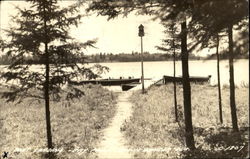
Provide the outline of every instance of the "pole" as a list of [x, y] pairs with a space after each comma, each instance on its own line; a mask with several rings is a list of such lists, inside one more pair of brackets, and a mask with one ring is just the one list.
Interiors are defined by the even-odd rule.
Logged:
[[[178, 115], [177, 111], [178, 107], [177, 109], [177, 104], [176, 89], [176, 81], [174, 80], [173, 84], [174, 82], [174, 101], [175, 115], [175, 119], [177, 123], [178, 121]], [[173, 65], [174, 71], [173, 69], [174, 73], [173, 71], [174, 79], [176, 75], [176, 60], [175, 45], [175, 40], [173, 37]]]
[[143, 39], [141, 35], [141, 68], [142, 74], [141, 78], [142, 86], [142, 93], [145, 93], [144, 88], [144, 75], [143, 62]]

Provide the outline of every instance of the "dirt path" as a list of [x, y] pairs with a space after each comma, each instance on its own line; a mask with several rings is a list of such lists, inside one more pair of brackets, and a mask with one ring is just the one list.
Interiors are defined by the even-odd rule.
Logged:
[[100, 159], [106, 158], [104, 159], [113, 158], [111, 159], [117, 158], [121, 159], [121, 158], [125, 159], [132, 158], [128, 151], [128, 149], [125, 145], [126, 141], [121, 131], [120, 132], [120, 128], [125, 120], [126, 119], [127, 120], [131, 114], [131, 104], [128, 100], [128, 99], [132, 92], [130, 91], [126, 91], [128, 92], [121, 92], [121, 93], [118, 98], [117, 107], [117, 111], [109, 127], [104, 130], [104, 140], [100, 143], [98, 155]]

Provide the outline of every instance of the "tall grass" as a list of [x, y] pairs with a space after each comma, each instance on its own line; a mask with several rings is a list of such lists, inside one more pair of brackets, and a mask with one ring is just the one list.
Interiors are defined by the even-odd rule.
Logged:
[[[70, 158], [74, 159], [83, 158], [96, 158], [96, 154], [93, 150], [100, 139], [102, 134], [101, 130], [106, 127], [115, 113], [116, 95], [100, 86], [92, 85], [87, 85], [80, 88], [84, 91], [85, 95], [78, 100], [73, 100], [69, 106], [68, 101], [51, 102], [51, 119], [53, 142], [56, 149], [62, 149], [64, 150], [57, 154], [57, 158]], [[1, 151], [8, 151], [10, 157], [17, 158], [44, 158], [45, 152], [36, 152], [34, 151], [46, 147], [46, 135], [45, 114], [44, 101], [29, 104], [28, 101], [23, 101], [23, 103], [16, 105], [10, 103], [6, 103], [2, 98], [0, 107], [1, 112], [0, 119], [0, 135], [1, 133], [0, 142], [0, 147]], [[27, 149], [25, 152], [14, 152], [19, 148]], [[26, 148], [32, 149], [30, 151]]]
[[[246, 126], [247, 128], [249, 124], [248, 117], [249, 108], [248, 105], [248, 88], [236, 88], [236, 95], [238, 122], [241, 129], [240, 133], [236, 134], [231, 132], [231, 118], [229, 100], [229, 88], [222, 88], [222, 100], [224, 124], [220, 125], [219, 118], [217, 88], [213, 86], [193, 84], [192, 87], [192, 115], [196, 145], [198, 148], [195, 152], [185, 151], [184, 133], [183, 100], [182, 85], [177, 85], [178, 113], [180, 120], [179, 124], [175, 122], [173, 90], [173, 86], [170, 84], [151, 88], [146, 95], [139, 92], [134, 93], [130, 100], [133, 104], [133, 114], [130, 120], [124, 124], [126, 137], [129, 141], [131, 148], [135, 150], [133, 155], [137, 158], [170, 158], [199, 157], [197, 158], [206, 157], [210, 158], [218, 156], [221, 153], [223, 158], [232, 156], [229, 155], [235, 155], [235, 157], [239, 157], [248, 153], [245, 149], [239, 152], [233, 151], [215, 151], [216, 144], [220, 144], [225, 149], [236, 144], [247, 144]], [[146, 153], [147, 148], [157, 148], [160, 150], [166, 149], [162, 151], [147, 151]], [[141, 148], [141, 152], [137, 150]], [[226, 134], [222, 132], [227, 132]], [[220, 138], [220, 143], [218, 140]]]

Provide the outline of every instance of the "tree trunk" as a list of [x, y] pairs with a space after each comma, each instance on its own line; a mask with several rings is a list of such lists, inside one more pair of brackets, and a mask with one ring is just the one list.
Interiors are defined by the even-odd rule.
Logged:
[[182, 33], [181, 40], [181, 50], [182, 60], [182, 64], [183, 88], [184, 109], [185, 125], [185, 132], [186, 144], [188, 148], [192, 150], [195, 149], [195, 146], [193, 134], [192, 118], [191, 103], [191, 90], [189, 78], [188, 56], [187, 45], [187, 32], [186, 19], [185, 21], [181, 23], [181, 35]]
[[220, 77], [220, 64], [219, 49], [219, 35], [217, 34], [216, 40], [217, 39], [216, 43], [217, 43], [216, 47], [217, 63], [217, 69], [218, 85], [218, 92], [219, 108], [219, 115], [221, 125], [223, 122], [222, 109], [221, 96], [221, 92]]
[[[177, 123], [178, 121], [178, 115], [177, 104], [176, 89], [176, 82], [174, 79], [174, 101], [175, 115], [175, 119]], [[176, 61], [175, 46], [175, 41], [173, 38], [173, 65], [174, 69], [173, 72], [174, 70], [173, 75], [175, 79], [176, 73]]]
[[234, 67], [233, 62], [234, 58], [233, 47], [233, 27], [231, 24], [228, 28], [228, 32], [229, 48], [229, 66], [230, 80], [229, 78], [230, 86], [230, 100], [231, 114], [233, 129], [235, 131], [239, 131], [238, 127], [237, 118], [236, 108], [235, 97], [235, 92], [234, 75]]
[[[47, 35], [47, 23], [45, 8], [46, 8], [44, 3], [44, 24], [45, 46], [45, 64], [46, 68], [45, 73], [45, 83], [44, 87], [45, 87], [44, 91], [45, 103], [46, 121], [47, 133], [47, 145], [48, 149], [52, 149], [53, 148], [52, 141], [51, 124], [50, 117], [49, 94], [49, 74], [50, 70], [49, 63], [49, 57]], [[43, 2], [45, 3], [47, 2]]]

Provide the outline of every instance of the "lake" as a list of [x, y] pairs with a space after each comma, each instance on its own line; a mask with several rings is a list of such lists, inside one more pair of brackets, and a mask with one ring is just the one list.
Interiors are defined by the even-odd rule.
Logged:
[[[141, 62], [115, 62], [113, 63], [99, 63], [102, 65], [106, 66], [110, 68], [109, 72], [102, 75], [102, 78], [118, 78], [122, 77], [126, 78], [130, 77], [141, 78]], [[212, 75], [210, 83], [213, 85], [217, 84], [217, 67], [216, 60], [209, 60], [205, 61], [199, 60], [201, 61], [189, 61], [189, 72], [190, 76], [205, 76]], [[163, 75], [173, 75], [173, 61], [157, 61], [155, 62], [144, 62], [144, 78], [151, 78], [157, 80], [163, 77]], [[249, 82], [249, 68], [247, 59], [242, 59], [234, 61], [235, 84], [241, 86], [243, 83], [248, 84]], [[229, 85], [229, 65], [228, 60], [221, 60], [220, 63], [221, 82], [223, 86], [224, 84]], [[181, 61], [176, 61], [176, 76], [182, 75], [181, 66]], [[41, 69], [41, 66], [37, 65], [32, 66], [32, 70], [36, 70]], [[94, 64], [89, 64], [90, 67]]]
[[[111, 69], [108, 73], [102, 75], [103, 78], [109, 78], [107, 77], [116, 78], [123, 77], [128, 78], [129, 76], [136, 77], [141, 77], [141, 62], [123, 62], [121, 63], [100, 63], [100, 64], [108, 67]], [[209, 60], [205, 61], [199, 60], [201, 61], [189, 61], [189, 76], [205, 76], [212, 75], [211, 80], [211, 84], [213, 85], [217, 84], [217, 64], [216, 60]], [[146, 78], [159, 79], [163, 77], [163, 75], [173, 75], [173, 61], [158, 61], [156, 62], [144, 62], [144, 77]], [[235, 84], [239, 86], [243, 83], [249, 83], [249, 68], [247, 59], [242, 59], [234, 61], [234, 66]], [[229, 84], [229, 64], [228, 60], [220, 60], [220, 67], [221, 81], [222, 85]], [[181, 66], [181, 61], [176, 61], [176, 76], [182, 75]]]

